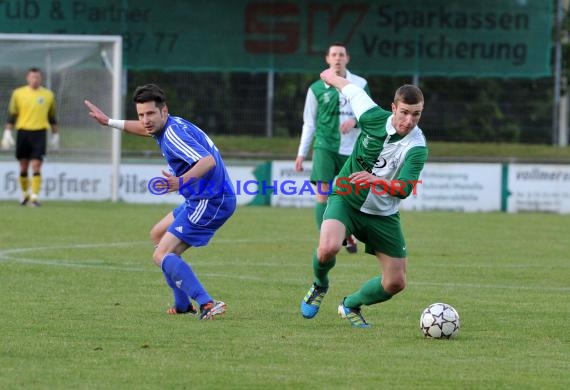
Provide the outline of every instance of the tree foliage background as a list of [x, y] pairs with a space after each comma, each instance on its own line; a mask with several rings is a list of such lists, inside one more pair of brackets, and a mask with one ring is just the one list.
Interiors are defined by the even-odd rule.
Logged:
[[[426, 99], [425, 108], [420, 125], [432, 141], [484, 142], [514, 142], [551, 144], [553, 101], [553, 78], [529, 79], [479, 79], [430, 77], [420, 78], [419, 82]], [[213, 134], [266, 136], [267, 73], [203, 73], [146, 71], [129, 73], [127, 90], [132, 91], [140, 84], [156, 83], [164, 89], [167, 95], [169, 109], [172, 114], [186, 117]], [[303, 116], [303, 109], [308, 86], [319, 76], [311, 74], [276, 74], [275, 80], [272, 123], [274, 136], [300, 137]], [[376, 76], [369, 77], [363, 74], [368, 80], [373, 98], [382, 108], [389, 109], [395, 89], [403, 84], [412, 82], [411, 78]], [[136, 113], [129, 95], [126, 105], [129, 117], [135, 117]]]

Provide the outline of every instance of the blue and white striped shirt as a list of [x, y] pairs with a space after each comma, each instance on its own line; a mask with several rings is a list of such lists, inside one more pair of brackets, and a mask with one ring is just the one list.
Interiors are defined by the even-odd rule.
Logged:
[[191, 180], [181, 184], [180, 192], [187, 200], [208, 199], [224, 196], [235, 196], [233, 185], [219, 151], [211, 139], [198, 127], [182, 118], [169, 115], [162, 132], [153, 135], [157, 142], [169, 166], [172, 175], [179, 177], [189, 170], [198, 160], [212, 155], [217, 165], [198, 180]]

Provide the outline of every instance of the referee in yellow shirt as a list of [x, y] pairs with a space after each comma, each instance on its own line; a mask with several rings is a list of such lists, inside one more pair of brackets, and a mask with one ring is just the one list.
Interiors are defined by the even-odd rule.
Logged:
[[[17, 132], [16, 143], [16, 157], [20, 164], [20, 175], [19, 179], [22, 195], [21, 205], [40, 206], [38, 199], [42, 183], [41, 170], [43, 159], [46, 153], [47, 131], [50, 127], [52, 134], [51, 145], [54, 150], [59, 149], [59, 137], [56, 116], [56, 106], [55, 97], [52, 91], [42, 86], [42, 74], [39, 68], [29, 68], [26, 78], [27, 84], [13, 91], [9, 104], [7, 121], [2, 140], [2, 147], [5, 151], [15, 144], [11, 131], [15, 128]], [[32, 170], [31, 193], [28, 172], [30, 165]]]

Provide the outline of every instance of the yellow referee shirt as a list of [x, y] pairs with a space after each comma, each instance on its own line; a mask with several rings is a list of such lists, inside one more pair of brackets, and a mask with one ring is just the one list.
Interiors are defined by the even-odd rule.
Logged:
[[9, 103], [9, 116], [16, 119], [14, 126], [16, 129], [37, 130], [49, 129], [51, 123], [56, 123], [56, 110], [55, 97], [52, 91], [44, 87], [39, 87], [38, 89], [34, 89], [28, 86], [24, 86], [14, 90]]

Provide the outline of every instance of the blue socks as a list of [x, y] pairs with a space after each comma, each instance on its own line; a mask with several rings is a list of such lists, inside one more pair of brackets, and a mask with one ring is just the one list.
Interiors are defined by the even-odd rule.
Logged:
[[[185, 301], [189, 297], [196, 301], [200, 306], [209, 302], [212, 302], [213, 300], [203, 287], [197, 277], [192, 270], [190, 266], [174, 253], [170, 253], [164, 257], [161, 267], [169, 285], [172, 287], [174, 294], [176, 307], [178, 308], [178, 300], [181, 299], [181, 293], [185, 294]], [[175, 290], [179, 290], [182, 292], [180, 293]]]
[[163, 274], [165, 278], [166, 282], [171, 288], [173, 292], [174, 306], [180, 313], [188, 311], [191, 303], [188, 296], [185, 292], [178, 288], [172, 279], [168, 275], [163, 269]]

